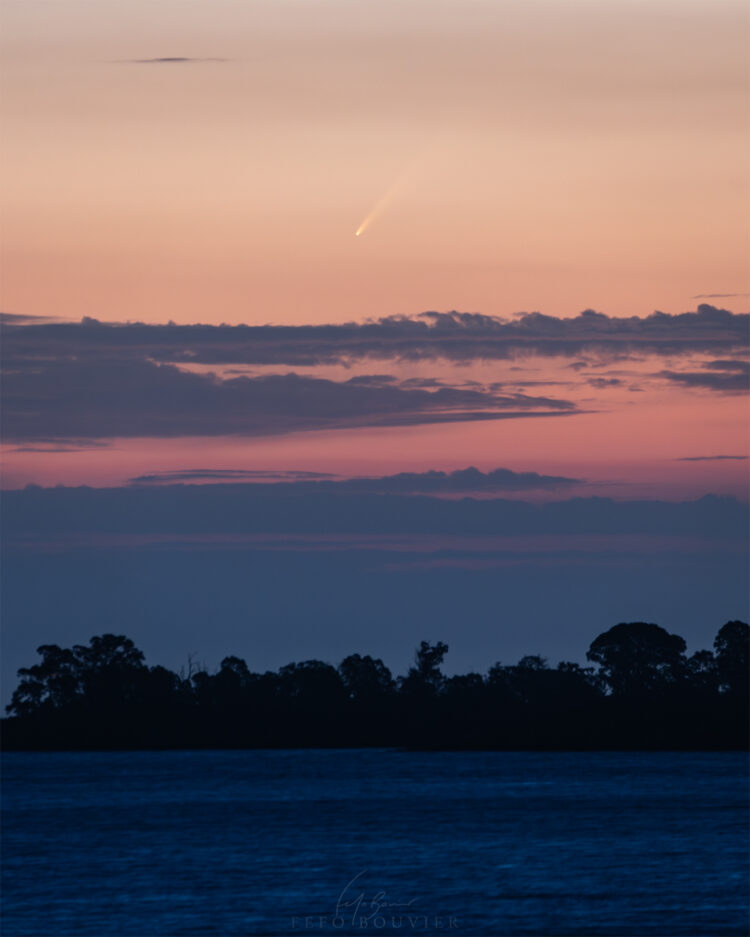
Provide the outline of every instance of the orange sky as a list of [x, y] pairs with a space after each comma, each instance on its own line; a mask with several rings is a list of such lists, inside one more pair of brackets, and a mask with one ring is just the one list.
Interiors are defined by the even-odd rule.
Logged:
[[[567, 316], [591, 306], [616, 316], [695, 308], [694, 295], [750, 291], [748, 226], [747, 5], [733, 0], [577, 0], [448, 0], [293, 2], [286, 0], [133, 0], [126, 4], [73, 0], [6, 0], [3, 11], [2, 306], [8, 312], [111, 320], [310, 323], [454, 308], [504, 315], [526, 308]], [[398, 178], [398, 192], [360, 239], [353, 232]], [[204, 60], [180, 63], [139, 63], [132, 60], [172, 56]], [[731, 301], [736, 312], [750, 307], [746, 294]]]

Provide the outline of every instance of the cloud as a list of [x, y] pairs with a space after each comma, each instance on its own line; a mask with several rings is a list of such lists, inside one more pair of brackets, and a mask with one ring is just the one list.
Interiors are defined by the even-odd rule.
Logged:
[[750, 296], [750, 293], [746, 292], [740, 292], [736, 293], [721, 293], [699, 294], [692, 297], [694, 299], [723, 298], [730, 298]]
[[53, 439], [59, 443], [67, 438], [158, 437], [238, 435], [262, 436], [286, 434], [304, 430], [330, 430], [370, 426], [398, 426], [562, 415], [577, 412], [570, 401], [515, 393], [503, 394], [477, 389], [442, 387], [432, 390], [350, 380], [335, 381], [289, 373], [221, 380], [212, 374], [199, 374], [146, 360], [94, 359], [88, 355], [79, 358], [19, 358], [4, 372], [4, 438], [11, 440]]
[[619, 386], [623, 383], [621, 379], [615, 378], [606, 378], [597, 377], [593, 378], [589, 378], [587, 381], [588, 384], [598, 389], [603, 389], [615, 386]]
[[733, 371], [746, 374], [750, 374], [750, 362], [743, 360], [727, 360], [723, 359], [706, 362], [702, 366], [710, 370], [727, 371]]
[[[328, 380], [292, 372], [269, 374], [227, 374], [239, 366], [298, 367], [366, 360], [446, 360], [454, 363], [485, 359], [506, 359], [529, 354], [572, 356], [575, 370], [587, 356], [595, 366], [633, 354], [679, 355], [710, 351], [717, 357], [700, 372], [662, 371], [660, 376], [673, 383], [731, 393], [745, 389], [747, 363], [736, 360], [748, 346], [748, 317], [705, 305], [690, 313], [618, 319], [588, 310], [569, 320], [529, 312], [511, 320], [469, 313], [425, 313], [414, 318], [388, 317], [373, 322], [310, 326], [240, 326], [109, 324], [85, 317], [80, 323], [8, 318], [1, 321], [5, 408], [3, 425], [6, 438], [20, 443], [143, 436], [154, 437], [237, 435], [264, 436], [306, 431], [527, 418], [579, 413], [572, 401], [534, 394], [533, 388], [549, 382], [492, 383], [487, 387], [466, 381], [453, 385], [430, 374], [403, 380], [377, 370], [345, 380]], [[618, 386], [615, 374], [594, 376], [588, 380], [597, 390]], [[224, 373], [224, 380], [204, 370], [216, 364]]]
[[[360, 375], [349, 379], [349, 383], [355, 385], [379, 386], [393, 384], [398, 380], [395, 376], [386, 374], [374, 374], [370, 375]], [[407, 383], [404, 381], [402, 387]]]
[[201, 469], [196, 468], [139, 475], [129, 480], [131, 484], [180, 483], [204, 481], [242, 482], [250, 480], [258, 482], [275, 483], [287, 483], [291, 482], [330, 479], [334, 477], [329, 473], [306, 471], [282, 470]]
[[709, 390], [720, 393], [732, 394], [746, 392], [750, 387], [750, 362], [738, 360], [715, 360], [703, 364], [704, 371], [697, 372], [677, 371], [663, 371], [656, 375], [687, 387]]
[[[421, 473], [400, 473], [388, 476], [335, 480], [318, 473], [277, 473], [275, 481], [296, 492], [373, 493], [427, 493], [434, 494], [534, 490], [563, 488], [580, 484], [581, 480], [567, 477], [541, 475], [534, 472], [515, 472], [508, 469], [500, 468], [484, 473], [473, 467], [448, 473], [434, 470]], [[218, 480], [229, 481], [271, 477], [273, 473], [238, 470], [192, 469], [181, 471], [141, 475], [129, 480], [134, 484], [145, 484]]]
[[85, 443], [78, 443], [74, 441], [70, 441], [63, 444], [54, 442], [49, 444], [32, 445], [16, 447], [10, 450], [11, 452], [22, 453], [45, 453], [49, 454], [64, 453], [75, 453], [85, 451], [91, 451], [107, 447], [107, 443], [87, 439]]
[[[445, 382], [437, 378], [416, 377], [407, 379], [401, 382], [401, 387], [420, 388], [430, 389], [444, 386]], [[470, 381], [466, 381], [463, 386], [482, 386], [478, 382]], [[495, 386], [490, 384], [490, 390], [494, 390], [499, 389]]]
[[396, 491], [404, 479], [393, 475], [396, 490], [382, 493], [352, 490], [346, 483], [316, 486], [243, 484], [140, 486], [106, 489], [56, 487], [45, 489], [33, 486], [3, 493], [5, 543], [109, 534], [168, 536], [176, 540], [186, 536], [301, 535], [319, 537], [347, 535], [374, 536], [455, 536], [626, 535], [719, 538], [745, 543], [747, 532], [747, 506], [730, 497], [708, 496], [689, 502], [623, 501], [592, 497], [557, 501], [540, 504], [508, 499], [445, 498]]
[[695, 462], [704, 461], [712, 461], [735, 460], [741, 461], [748, 460], [748, 455], [709, 455], [707, 456], [698, 456], [677, 458], [675, 461]]
[[672, 315], [656, 312], [646, 317], [615, 318], [589, 310], [569, 319], [534, 312], [507, 319], [471, 313], [427, 312], [415, 317], [388, 317], [369, 322], [326, 325], [292, 326], [111, 324], [84, 317], [80, 323], [3, 323], [5, 361], [48, 356], [147, 358], [162, 363], [277, 365], [298, 366], [343, 363], [361, 359], [418, 361], [442, 359], [455, 362], [508, 359], [529, 354], [577, 357], [588, 351], [610, 360], [631, 354], [675, 355], [700, 352], [723, 354], [750, 347], [750, 316], [703, 304], [694, 312]]
[[64, 321], [55, 317], [46, 317], [34, 315], [8, 313], [6, 312], [0, 312], [0, 326], [4, 324], [9, 326], [26, 325], [39, 325], [45, 323], [61, 322]]
[[221, 58], [202, 58], [175, 56], [162, 57], [126, 60], [126, 64], [188, 64], [214, 62], [224, 62], [228, 60]]

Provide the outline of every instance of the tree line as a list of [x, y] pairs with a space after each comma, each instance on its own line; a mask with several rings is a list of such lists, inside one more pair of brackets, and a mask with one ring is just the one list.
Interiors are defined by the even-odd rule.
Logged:
[[20, 681], [3, 721], [3, 745], [8, 749], [262, 748], [395, 746], [416, 749], [579, 750], [612, 749], [745, 749], [748, 742], [748, 623], [731, 620], [719, 630], [711, 650], [701, 650], [687, 657], [685, 640], [657, 625], [640, 622], [618, 624], [594, 639], [587, 652], [588, 667], [566, 661], [553, 668], [541, 656], [524, 656], [514, 665], [493, 664], [485, 674], [444, 675], [442, 668], [448, 645], [421, 641], [407, 674], [395, 678], [382, 660], [358, 654], [349, 655], [336, 667], [316, 659], [291, 663], [274, 672], [254, 673], [240, 657], [226, 657], [214, 673], [202, 668], [177, 674], [161, 666], [147, 666], [143, 653], [125, 636], [108, 634], [92, 637], [88, 645], [38, 647], [41, 662], [18, 670]]

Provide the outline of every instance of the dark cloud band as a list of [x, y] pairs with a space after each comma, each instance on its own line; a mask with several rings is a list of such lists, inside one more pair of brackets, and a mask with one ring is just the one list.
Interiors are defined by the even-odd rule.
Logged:
[[[394, 375], [378, 373], [337, 381], [291, 373], [252, 375], [226, 373], [226, 365], [309, 366], [369, 359], [412, 361], [441, 359], [455, 363], [535, 354], [577, 357], [588, 352], [613, 360], [635, 353], [673, 356], [708, 351], [718, 357], [700, 372], [663, 371], [658, 375], [674, 384], [731, 393], [746, 389], [748, 363], [736, 359], [748, 346], [748, 317], [702, 304], [697, 311], [674, 316], [657, 313], [645, 318], [612, 318], [589, 310], [570, 320], [532, 313], [510, 320], [465, 313], [425, 313], [415, 318], [389, 317], [370, 323], [310, 326], [238, 326], [106, 324], [88, 318], [76, 323], [6, 317], [2, 320], [2, 347], [5, 438], [19, 443], [135, 437], [218, 436], [223, 435], [268, 436], [302, 431], [431, 424], [559, 416], [582, 412], [569, 400], [507, 391], [512, 385], [463, 383], [456, 386], [429, 376], [399, 381]], [[600, 390], [619, 386], [619, 377], [591, 376], [588, 383]], [[191, 365], [222, 365], [227, 379], [189, 369]]]
[[[295, 492], [374, 493], [423, 493], [438, 494], [535, 490], [564, 488], [580, 484], [581, 480], [567, 477], [541, 475], [535, 472], [515, 472], [502, 467], [485, 473], [471, 467], [466, 469], [448, 472], [434, 470], [420, 473], [400, 473], [388, 476], [344, 479], [330, 479], [316, 473], [280, 473], [272, 489], [276, 491], [290, 490], [292, 484]], [[141, 475], [130, 480], [134, 484], [160, 484], [186, 482], [268, 480], [271, 473], [240, 470], [187, 469], [179, 471]]]
[[240, 435], [252, 437], [286, 434], [306, 430], [334, 430], [371, 426], [400, 426], [564, 415], [577, 412], [572, 402], [552, 398], [471, 388], [439, 387], [433, 390], [388, 384], [335, 381], [289, 373], [221, 380], [210, 374], [198, 374], [146, 360], [95, 358], [89, 355], [80, 358], [18, 358], [4, 373], [4, 439], [20, 441], [78, 438], [213, 436]]
[[30, 487], [4, 493], [4, 523], [6, 543], [58, 536], [109, 533], [155, 535], [218, 535], [273, 534], [328, 535], [338, 534], [387, 535], [537, 536], [542, 534], [661, 535], [728, 539], [745, 542], [747, 530], [747, 506], [730, 497], [709, 496], [690, 502], [640, 501], [619, 502], [606, 498], [577, 498], [540, 504], [508, 499], [443, 498], [420, 494], [398, 493], [399, 475], [393, 491], [379, 494], [335, 486], [310, 487], [304, 483], [280, 485], [243, 484], [138, 486], [111, 489]]
[[560, 318], [533, 312], [508, 320], [479, 314], [429, 312], [413, 318], [389, 317], [372, 322], [306, 326], [242, 325], [180, 325], [110, 324], [87, 318], [78, 323], [42, 323], [33, 325], [6, 320], [4, 331], [5, 355], [10, 360], [25, 356], [54, 355], [149, 357], [158, 362], [311, 366], [361, 359], [396, 360], [446, 360], [458, 362], [512, 358], [519, 355], [576, 356], [588, 349], [603, 354], [638, 352], [663, 355], [699, 352], [721, 354], [750, 347], [750, 317], [703, 304], [694, 312], [672, 315], [657, 312], [647, 317], [614, 318], [589, 310], [573, 318]]

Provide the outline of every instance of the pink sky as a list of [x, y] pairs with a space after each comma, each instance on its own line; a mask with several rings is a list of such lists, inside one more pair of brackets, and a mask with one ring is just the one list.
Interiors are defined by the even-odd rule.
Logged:
[[[743, 458], [685, 461], [708, 456], [746, 456], [748, 452], [748, 402], [746, 396], [717, 394], [711, 390], [675, 387], [653, 374], [672, 362], [648, 357], [625, 363], [571, 371], [568, 359], [526, 359], [523, 364], [488, 362], [458, 367], [439, 362], [362, 364], [350, 369], [331, 367], [309, 369], [331, 379], [383, 370], [395, 371], [401, 379], [430, 374], [459, 383], [471, 374], [474, 380], [543, 380], [557, 383], [542, 387], [518, 385], [518, 391], [547, 393], [573, 401], [584, 412], [539, 419], [517, 419], [483, 422], [299, 432], [279, 436], [154, 439], [146, 438], [101, 440], [95, 445], [69, 446], [69, 451], [51, 452], [47, 442], [6, 445], [4, 455], [4, 488], [16, 488], [28, 483], [108, 486], [123, 484], [137, 475], [196, 468], [270, 470], [307, 470], [345, 476], [390, 474], [402, 471], [454, 470], [473, 465], [485, 471], [500, 467], [583, 479], [588, 483], [574, 493], [608, 495], [622, 498], [655, 497], [674, 499], [699, 496], [706, 492], [747, 496], [747, 462]], [[594, 389], [585, 382], [589, 374], [617, 374], [624, 385]], [[517, 492], [514, 496], [545, 498], [561, 496], [557, 491]], [[706, 356], [693, 356], [680, 367], [694, 370]], [[253, 373], [290, 370], [283, 368], [252, 368]]]
[[[209, 3], [137, 0], [126, 4], [6, 0], [3, 16], [3, 152], [2, 307], [7, 313], [109, 321], [316, 324], [452, 309], [504, 316], [535, 309], [566, 318], [590, 307], [615, 316], [681, 313], [704, 301], [742, 313], [750, 307], [747, 82], [748, 8], [738, 0], [540, 0], [511, 4], [483, 0], [324, 2], [217, 0]], [[588, 376], [621, 377], [621, 386], [592, 389], [560, 359], [524, 360], [522, 373], [509, 371], [514, 362], [387, 364], [293, 370], [337, 380], [382, 369], [403, 379], [556, 382], [536, 391], [564, 397], [588, 412], [560, 418], [296, 433], [287, 436], [110, 440], [106, 446], [54, 453], [6, 445], [3, 484], [121, 484], [138, 474], [190, 467], [315, 470], [350, 475], [498, 466], [585, 478], [588, 493], [675, 498], [715, 492], [746, 496], [747, 464], [740, 460], [683, 462], [684, 457], [748, 454], [747, 407], [742, 397], [670, 385], [655, 375], [662, 369], [700, 367], [708, 357], [676, 362], [646, 358], [588, 369]], [[250, 373], [282, 373], [293, 368], [253, 368]], [[377, 208], [361, 238], [354, 231]]]

